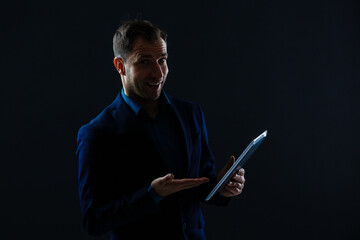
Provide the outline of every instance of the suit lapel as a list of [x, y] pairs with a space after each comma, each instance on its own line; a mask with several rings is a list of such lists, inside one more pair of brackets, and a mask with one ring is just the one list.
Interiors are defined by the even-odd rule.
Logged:
[[154, 150], [154, 154], [155, 152], [158, 160], [159, 158], [162, 164], [164, 161], [158, 148], [154, 144], [153, 140], [149, 137], [141, 121], [127, 104], [124, 100], [120, 92], [111, 105], [113, 111], [112, 114], [116, 120], [117, 126], [117, 133], [121, 135], [125, 136], [125, 138], [134, 139], [138, 139], [138, 141], [135, 141], [134, 144], [142, 143], [147, 146], [151, 145]]
[[[113, 110], [113, 118], [117, 119], [118, 127], [118, 134], [137, 134], [147, 136], [145, 131], [139, 120], [135, 114], [125, 102], [119, 93], [116, 98], [110, 106]], [[190, 127], [189, 127], [188, 123], [184, 117], [187, 116], [185, 109], [180, 106], [171, 98], [170, 99], [172, 108], [180, 125], [182, 134], [182, 141], [185, 147], [186, 151], [186, 161], [184, 161], [184, 177], [188, 176], [190, 164], [190, 157], [191, 147], [189, 139], [191, 139]], [[154, 145], [154, 147], [160, 156], [161, 155], [158, 150]]]
[[118, 133], [121, 134], [136, 134], [145, 133], [139, 120], [135, 114], [126, 103], [121, 96], [120, 92], [116, 98], [110, 106], [112, 109], [112, 113], [113, 117], [117, 120]]
[[186, 161], [184, 161], [185, 166], [184, 167], [184, 176], [188, 176], [190, 163], [190, 147], [191, 149], [190, 143], [188, 140], [191, 136], [189, 130], [190, 129], [187, 123], [186, 119], [184, 119], [184, 116], [186, 116], [186, 112], [174, 102], [172, 98], [171, 99], [171, 104], [175, 113], [177, 119], [181, 127], [182, 137], [183, 142], [186, 149]]

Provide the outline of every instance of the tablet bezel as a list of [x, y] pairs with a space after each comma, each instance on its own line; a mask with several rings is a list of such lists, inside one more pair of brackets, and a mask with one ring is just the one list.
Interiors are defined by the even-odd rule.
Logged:
[[251, 156], [266, 137], [267, 135], [267, 130], [265, 130], [265, 131], [252, 141], [250, 143], [240, 156], [238, 158], [232, 166], [221, 179], [206, 198], [205, 197], [205, 201], [209, 201], [212, 197], [226, 185], [237, 171], [242, 167], [243, 167], [246, 162]]

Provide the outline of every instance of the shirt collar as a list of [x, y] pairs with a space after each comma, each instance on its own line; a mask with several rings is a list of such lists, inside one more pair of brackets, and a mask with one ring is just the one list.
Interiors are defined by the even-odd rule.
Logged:
[[[140, 111], [143, 107], [134, 101], [124, 93], [124, 89], [122, 87], [121, 94], [122, 96], [127, 105], [129, 106], [136, 115], [140, 115], [139, 114]], [[160, 100], [161, 104], [166, 104], [171, 105], [171, 103], [167, 95], [163, 89], [160, 98], [161, 98]]]

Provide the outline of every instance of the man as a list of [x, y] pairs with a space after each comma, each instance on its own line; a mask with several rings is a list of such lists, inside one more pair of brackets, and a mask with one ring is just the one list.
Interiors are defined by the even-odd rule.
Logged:
[[[113, 41], [114, 55], [114, 64], [121, 77], [123, 88], [114, 101], [98, 116], [79, 130], [77, 155], [79, 162], [79, 194], [84, 228], [91, 235], [97, 236], [110, 231], [112, 239], [139, 239], [144, 236], [150, 239], [205, 239], [203, 218], [200, 205], [219, 179], [233, 163], [235, 159], [231, 156], [229, 162], [217, 177], [214, 164], [214, 160], [209, 147], [203, 113], [197, 104], [169, 96], [162, 90], [168, 75], [166, 33], [147, 21], [134, 20], [126, 22], [116, 31]], [[244, 170], [240, 169], [234, 176], [231, 182], [209, 202], [218, 205], [226, 205], [229, 198], [240, 194], [244, 185]]]

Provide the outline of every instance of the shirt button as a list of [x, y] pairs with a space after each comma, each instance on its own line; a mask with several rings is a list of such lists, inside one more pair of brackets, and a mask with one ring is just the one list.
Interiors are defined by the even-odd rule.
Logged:
[[183, 229], [185, 232], [187, 225], [184, 221], [183, 225]]

